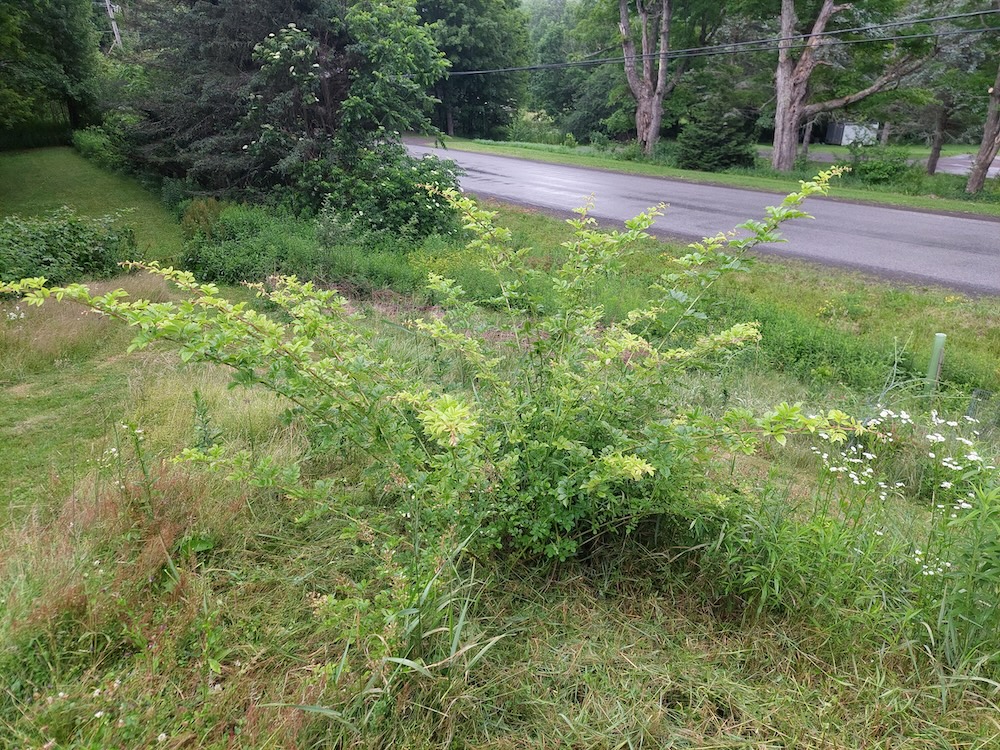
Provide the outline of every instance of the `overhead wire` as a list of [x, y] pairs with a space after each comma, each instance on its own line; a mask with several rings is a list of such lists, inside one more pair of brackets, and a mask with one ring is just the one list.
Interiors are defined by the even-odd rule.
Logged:
[[[812, 38], [813, 34], [800, 34], [789, 36], [688, 48], [658, 53], [559, 62], [466, 71], [452, 71], [447, 74], [451, 77], [503, 73], [526, 72], [591, 67], [665, 57], [669, 60], [755, 52], [777, 51], [789, 43]], [[1000, 8], [965, 13], [897, 21], [829, 31], [821, 35], [825, 41], [824, 46], [843, 46], [912, 40], [946, 36], [978, 34], [993, 31], [1000, 31], [999, 27], [987, 27], [944, 30], [915, 34], [848, 39], [830, 38], [848, 34], [874, 31], [923, 24], [1000, 15]]]

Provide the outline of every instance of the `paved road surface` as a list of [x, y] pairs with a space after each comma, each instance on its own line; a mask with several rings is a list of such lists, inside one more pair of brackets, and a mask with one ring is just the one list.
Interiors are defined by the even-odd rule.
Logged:
[[[766, 247], [764, 251], [863, 271], [887, 278], [927, 284], [936, 284], [971, 292], [1000, 295], [1000, 220], [934, 214], [812, 198], [806, 207], [816, 218], [785, 224], [786, 243]], [[461, 180], [462, 187], [470, 192], [565, 214], [584, 203], [591, 193], [596, 198], [595, 218], [621, 221], [663, 201], [669, 204], [666, 215], [657, 221], [658, 234], [692, 240], [727, 230], [749, 218], [761, 217], [763, 208], [780, 200], [775, 194], [528, 161], [514, 158], [410, 145], [412, 154], [432, 153], [456, 161], [467, 173]]]
[[[974, 155], [970, 154], [962, 154], [953, 156], [943, 156], [939, 159], [937, 171], [957, 175], [967, 175], [971, 172]], [[1000, 157], [997, 157], [987, 171], [987, 177], [992, 178], [1000, 176]]]

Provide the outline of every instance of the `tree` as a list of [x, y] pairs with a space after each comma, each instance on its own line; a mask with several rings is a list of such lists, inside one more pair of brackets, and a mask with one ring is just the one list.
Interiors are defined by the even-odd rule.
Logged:
[[0, 0], [0, 130], [42, 120], [65, 120], [75, 129], [93, 119], [95, 112], [95, 75], [98, 44], [90, 0]]
[[979, 192], [984, 187], [989, 168], [1000, 151], [1000, 67], [998, 67], [996, 78], [993, 85], [989, 90], [989, 105], [980, 147], [973, 161], [972, 169], [966, 187], [966, 192], [971, 194]]
[[[1000, 67], [999, 65], [994, 82], [987, 92], [989, 96], [987, 110], [980, 147], [975, 157], [966, 187], [966, 192], [972, 194], [979, 192], [984, 187], [989, 168], [1000, 152]], [[994, 36], [989, 47], [995, 60], [999, 46]], [[987, 24], [996, 31], [996, 18], [992, 17], [988, 20], [984, 19], [982, 23]], [[992, 7], [1000, 11], [1000, 0], [993, 0]]]
[[[518, 0], [421, 0], [418, 9], [421, 19], [432, 28], [436, 44], [450, 62], [452, 70], [459, 71], [502, 69], [526, 65], [529, 59], [528, 48], [527, 19], [520, 9]], [[491, 73], [482, 75], [446, 77], [436, 85], [435, 94], [440, 103], [435, 109], [435, 124], [449, 135], [488, 135], [498, 128], [509, 123], [515, 114], [525, 89], [524, 76], [516, 73]]]
[[[890, 47], [878, 56], [879, 69], [867, 84], [847, 93], [843, 93], [823, 101], [809, 102], [811, 79], [818, 66], [829, 64], [822, 55], [827, 40], [824, 35], [832, 19], [852, 9], [850, 4], [836, 4], [834, 0], [822, 0], [809, 16], [803, 41], [793, 40], [801, 28], [796, 10], [796, 0], [781, 0], [779, 57], [775, 77], [775, 121], [772, 160], [773, 169], [786, 172], [793, 168], [797, 149], [799, 126], [820, 114], [843, 108], [896, 85], [905, 76], [917, 70], [927, 60], [926, 56], [912, 51]], [[899, 3], [889, 2], [889, 10], [898, 10]], [[794, 50], [799, 45], [802, 49], [796, 58]]]
[[[529, 12], [529, 35], [535, 63], [543, 65], [556, 64], [573, 59], [577, 55], [573, 37], [573, 17], [565, 2], [559, 0], [549, 5], [534, 5], [527, 8]], [[537, 69], [529, 78], [530, 106], [544, 111], [552, 117], [558, 117], [570, 110], [586, 73], [578, 68]]]
[[186, 179], [213, 193], [267, 189], [276, 185], [307, 185], [318, 194], [332, 171], [349, 167], [357, 149], [399, 138], [397, 130], [425, 128], [431, 103], [425, 92], [446, 67], [427, 29], [419, 22], [412, 0], [355, 1], [345, 4], [332, 0], [217, 0], [211, 3], [194, 0], [166, 4], [157, 0], [141, 0], [136, 6], [151, 82], [148, 95], [134, 103], [143, 120], [135, 130], [135, 157], [140, 166], [166, 176]]
[[[663, 111], [663, 100], [676, 85], [679, 79], [678, 72], [668, 78], [668, 55], [670, 47], [670, 30], [674, 8], [672, 0], [619, 0], [619, 28], [628, 84], [636, 104], [635, 119], [638, 142], [646, 155], [652, 154], [659, 137]], [[634, 7], [640, 41], [641, 52], [637, 54], [632, 19]]]

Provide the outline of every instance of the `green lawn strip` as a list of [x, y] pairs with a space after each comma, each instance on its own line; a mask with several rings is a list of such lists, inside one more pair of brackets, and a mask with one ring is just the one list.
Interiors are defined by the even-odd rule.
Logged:
[[[950, 290], [882, 281], [853, 271], [840, 270], [793, 259], [761, 257], [749, 272], [725, 276], [709, 295], [710, 315], [730, 324], [754, 319], [761, 322], [764, 336], [761, 347], [775, 367], [791, 371], [799, 377], [841, 380], [859, 388], [879, 387], [891, 369], [896, 351], [900, 352], [903, 362], [923, 373], [936, 332], [948, 334], [942, 378], [968, 386], [1000, 390], [1000, 299], [989, 297], [971, 298]], [[682, 245], [651, 239], [641, 251], [630, 258], [622, 276], [607, 281], [600, 299], [612, 315], [622, 301], [626, 307], [644, 293], [652, 281], [671, 268], [669, 257], [685, 252]], [[489, 202], [491, 208], [500, 212], [499, 223], [512, 229], [518, 244], [538, 248], [555, 248], [571, 238], [571, 229], [562, 221], [538, 211]]]
[[[492, 144], [449, 138], [445, 140], [447, 148], [456, 150], [509, 156], [543, 162], [590, 168], [622, 173], [658, 177], [690, 182], [757, 190], [784, 195], [800, 188], [797, 179], [778, 179], [750, 175], [718, 173], [709, 174], [690, 170], [684, 170], [639, 162], [632, 162], [584, 153], [551, 152], [552, 146], [535, 148]], [[968, 201], [884, 192], [874, 188], [868, 189], [838, 186], [832, 199], [837, 200], [942, 212], [989, 216], [1000, 216], [1000, 202]]]
[[[780, 337], [799, 329], [812, 345], [825, 341], [845, 355], [852, 350], [860, 360], [868, 347], [887, 373], [894, 353], [898, 351], [903, 361], [921, 373], [925, 371], [936, 332], [948, 334], [942, 378], [967, 385], [1000, 390], [1000, 300], [992, 297], [971, 298], [949, 290], [932, 287], [879, 282], [861, 274], [831, 269], [801, 261], [761, 259], [749, 274], [730, 277], [720, 283], [719, 299], [733, 312], [770, 322], [771, 344], [778, 349], [789, 343]], [[836, 350], [829, 354], [835, 360]]]
[[120, 419], [127, 393], [127, 364], [98, 364], [89, 361], [58, 367], [38, 374], [29, 381], [0, 389], [0, 443], [3, 447], [3, 459], [0, 463], [0, 510], [15, 517], [34, 508], [47, 508], [54, 496], [66, 496], [89, 471], [88, 461], [98, 457], [116, 419]]
[[130, 210], [124, 221], [134, 227], [138, 244], [148, 259], [172, 261], [180, 256], [183, 248], [183, 240], [179, 224], [157, 197], [132, 178], [107, 172], [86, 160], [69, 147], [61, 147], [12, 152], [0, 154], [0, 215], [37, 215], [68, 205], [85, 215], [99, 216], [122, 210]]
[[[851, 147], [845, 145], [825, 144], [813, 144], [809, 150], [810, 155], [825, 154], [839, 158], [845, 158], [851, 156]], [[910, 158], [915, 159], [926, 160], [930, 154], [930, 148], [923, 145], [914, 145], [893, 145], [892, 149], [902, 151], [908, 154]], [[942, 146], [941, 156], [946, 157], [976, 153], [978, 146], [966, 144], [949, 144]], [[770, 153], [772, 144], [759, 144], [760, 151]]]

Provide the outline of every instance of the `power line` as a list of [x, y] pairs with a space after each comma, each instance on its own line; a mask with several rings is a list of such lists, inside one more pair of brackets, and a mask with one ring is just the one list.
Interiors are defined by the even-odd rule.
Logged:
[[[779, 50], [785, 43], [811, 38], [813, 34], [800, 34], [787, 37], [780, 37], [709, 46], [687, 48], [666, 52], [665, 59], [681, 59], [695, 57]], [[548, 63], [512, 67], [449, 72], [451, 77], [513, 72], [526, 72], [597, 66], [608, 64], [622, 64], [628, 60], [636, 61], [648, 58], [661, 58], [661, 52], [641, 55]], [[996, 15], [1000, 14], [1000, 10], [991, 9], [966, 13], [885, 23], [831, 31], [823, 34], [823, 38], [920, 24]], [[835, 39], [826, 42], [825, 46], [863, 44], [982, 33], [992, 31], [1000, 31], [1000, 28], [983, 27], [976, 29], [960, 29], [884, 37], [873, 37], [853, 40]]]

